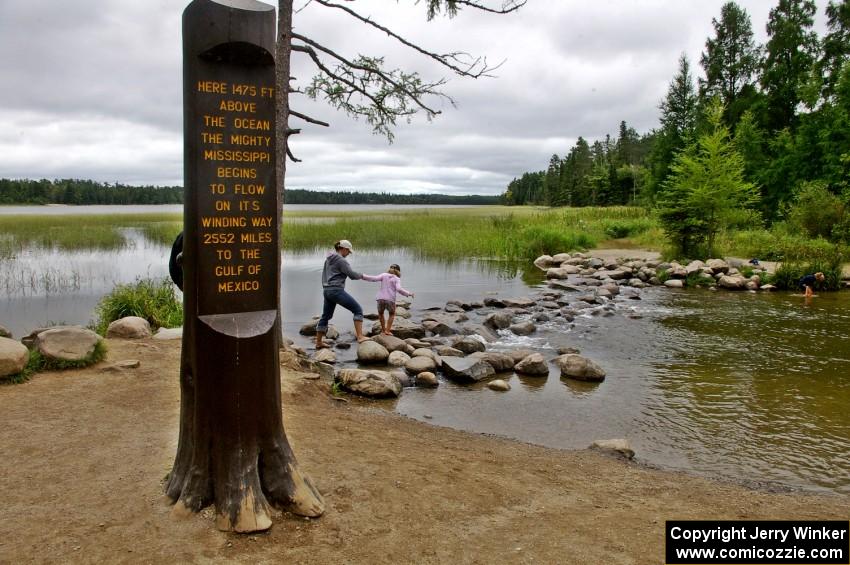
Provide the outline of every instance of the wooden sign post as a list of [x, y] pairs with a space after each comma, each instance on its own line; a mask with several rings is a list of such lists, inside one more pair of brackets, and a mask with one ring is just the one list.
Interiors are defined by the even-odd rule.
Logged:
[[276, 150], [275, 127], [275, 8], [253, 0], [193, 0], [183, 13], [185, 186], [183, 267], [184, 279], [184, 328], [181, 364], [181, 411], [179, 449], [166, 488], [178, 514], [199, 510], [211, 502], [216, 506], [218, 528], [245, 532], [270, 528], [269, 503], [305, 516], [320, 516], [325, 508], [320, 494], [300, 471], [283, 430], [277, 337], [280, 320], [280, 209], [275, 178]]

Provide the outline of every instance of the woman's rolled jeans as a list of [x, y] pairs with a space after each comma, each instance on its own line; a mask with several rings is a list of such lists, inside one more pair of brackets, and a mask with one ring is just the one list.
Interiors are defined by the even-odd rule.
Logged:
[[357, 301], [341, 287], [324, 287], [323, 292], [324, 302], [322, 315], [316, 327], [316, 332], [326, 333], [329, 321], [333, 316], [336, 306], [339, 305], [347, 309], [352, 312], [354, 321], [363, 321], [363, 312], [361, 307]]

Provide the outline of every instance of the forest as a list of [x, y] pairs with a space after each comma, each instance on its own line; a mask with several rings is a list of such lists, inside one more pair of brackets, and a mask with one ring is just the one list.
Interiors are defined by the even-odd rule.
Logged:
[[563, 155], [551, 155], [546, 170], [526, 172], [511, 181], [502, 197], [506, 205], [590, 206], [641, 205], [655, 209], [671, 240], [685, 250], [710, 238], [734, 210], [751, 210], [749, 222], [771, 224], [797, 214], [813, 235], [850, 242], [850, 222], [847, 211], [850, 194], [850, 1], [830, 1], [826, 8], [827, 29], [822, 38], [813, 30], [816, 6], [813, 0], [780, 0], [768, 15], [766, 44], [756, 44], [748, 11], [734, 2], [725, 3], [713, 23], [714, 34], [707, 38], [699, 61], [700, 75], [685, 55], [680, 55], [677, 71], [659, 105], [659, 125], [651, 131], [640, 134], [622, 120], [616, 135], [590, 141], [582, 137]]

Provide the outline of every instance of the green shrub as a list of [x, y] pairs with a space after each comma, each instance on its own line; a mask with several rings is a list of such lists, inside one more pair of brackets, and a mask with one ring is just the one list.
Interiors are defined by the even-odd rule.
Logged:
[[532, 259], [545, 254], [553, 254], [581, 249], [585, 249], [594, 245], [594, 241], [587, 233], [540, 226], [534, 226], [524, 229], [520, 234], [521, 248], [521, 255], [526, 258]]
[[800, 278], [808, 274], [823, 272], [825, 280], [815, 284], [815, 290], [839, 290], [841, 283], [841, 261], [832, 261], [820, 261], [809, 263], [802, 263], [790, 262], [782, 263], [770, 279], [770, 283], [783, 290], [799, 290], [798, 285]]
[[801, 184], [793, 202], [786, 213], [789, 223], [813, 238], [821, 237], [826, 238], [832, 238], [834, 229], [845, 222], [847, 213], [844, 203], [840, 197], [830, 192], [823, 181], [813, 181]]
[[135, 283], [117, 285], [111, 293], [102, 298], [96, 309], [97, 320], [95, 324], [96, 331], [103, 335], [111, 322], [127, 316], [136, 316], [146, 319], [154, 329], [161, 327], [177, 327], [183, 324], [183, 308], [181, 302], [176, 299], [173, 285], [169, 279], [164, 278], [159, 280], [147, 279], [137, 279]]

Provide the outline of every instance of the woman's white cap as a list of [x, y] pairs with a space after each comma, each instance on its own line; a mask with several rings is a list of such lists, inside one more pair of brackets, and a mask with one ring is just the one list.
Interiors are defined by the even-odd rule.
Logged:
[[350, 241], [344, 239], [339, 241], [339, 247], [341, 248], [345, 248], [352, 252], [353, 252], [353, 247]]

